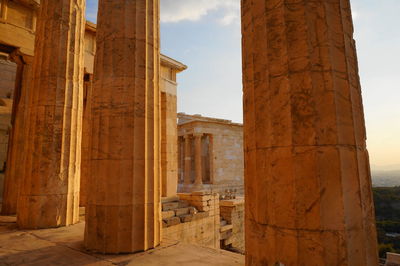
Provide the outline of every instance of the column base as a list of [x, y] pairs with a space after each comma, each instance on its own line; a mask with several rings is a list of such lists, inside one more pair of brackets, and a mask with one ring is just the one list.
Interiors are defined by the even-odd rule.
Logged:
[[67, 195], [38, 195], [40, 196], [28, 195], [20, 196], [18, 203], [17, 218], [17, 223], [20, 229], [39, 229], [54, 228], [72, 225], [79, 222], [79, 193], [75, 194]]

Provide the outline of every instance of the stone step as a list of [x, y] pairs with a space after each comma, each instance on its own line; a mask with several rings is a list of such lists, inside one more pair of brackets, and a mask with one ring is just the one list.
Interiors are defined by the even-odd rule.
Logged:
[[165, 202], [167, 203], [162, 203], [162, 210], [165, 211], [174, 210], [178, 208], [179, 208], [179, 202]]
[[189, 208], [185, 207], [187, 208], [179, 208], [174, 210], [175, 212], [175, 216], [180, 216], [184, 215], [189, 214]]
[[194, 216], [194, 214], [185, 214], [187, 215], [183, 215], [178, 218], [180, 218], [182, 223], [191, 222], [193, 220]]
[[233, 237], [229, 237], [229, 238], [223, 240], [224, 244], [223, 242], [224, 246], [227, 246], [233, 243]]
[[173, 226], [181, 223], [181, 221], [179, 217], [174, 216], [174, 217], [169, 218], [165, 219], [162, 220], [163, 228]]
[[189, 202], [183, 200], [179, 200], [179, 208], [181, 208], [190, 207], [190, 206]]
[[221, 233], [220, 234], [220, 240], [224, 240], [230, 238], [233, 234], [232, 230], [227, 230], [229, 231], [225, 231]]
[[175, 216], [175, 211], [171, 210], [169, 211], [162, 211], [162, 219], [167, 219]]
[[170, 197], [162, 197], [161, 199], [161, 203], [166, 203], [179, 201], [179, 197], [177, 196], [174, 196]]
[[221, 233], [226, 231], [231, 230], [233, 229], [233, 225], [232, 224], [228, 224], [220, 227], [220, 231]]

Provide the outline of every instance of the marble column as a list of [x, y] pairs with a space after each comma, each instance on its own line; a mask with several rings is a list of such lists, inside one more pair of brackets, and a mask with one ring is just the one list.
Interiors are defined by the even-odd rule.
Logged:
[[85, 25], [85, 0], [42, 0], [37, 22], [32, 84], [31, 90], [26, 108], [27, 114], [25, 126], [24, 147], [25, 156], [17, 209], [17, 222], [20, 228], [44, 228], [64, 226], [76, 223], [79, 219], [80, 148], [82, 115], [82, 99], [84, 35]]
[[33, 57], [28, 55], [24, 55], [17, 53], [12, 56], [18, 66], [17, 71], [17, 78], [14, 94], [11, 122], [12, 127], [9, 139], [7, 161], [5, 175], [3, 199], [1, 213], [3, 215], [12, 215], [16, 214], [17, 208], [17, 202], [21, 177], [23, 174], [24, 166], [24, 142], [26, 109], [25, 107], [29, 98], [29, 96], [32, 74], [32, 65]]
[[159, 72], [160, 63], [159, 54], [159, 0], [100, 0], [99, 5], [97, 31], [97, 49], [95, 62], [94, 85], [91, 100], [91, 153], [88, 198], [86, 209], [85, 246], [90, 250], [103, 253], [128, 253], [142, 251], [156, 247], [160, 242], [160, 200], [161, 194], [160, 181], [160, 105]]
[[184, 185], [189, 185], [192, 183], [191, 180], [191, 139], [190, 135], [185, 135], [184, 138]]
[[265, 0], [242, 0], [243, 69], [246, 206], [246, 265], [336, 265], [378, 265], [377, 244], [369, 162], [367, 149], [364, 118], [350, 5], [349, 0], [313, 1]]
[[197, 186], [201, 186], [202, 184], [202, 138], [203, 134], [194, 134], [194, 143], [195, 149], [194, 154], [195, 152], [195, 159], [194, 157], [195, 163], [195, 180], [194, 184]]

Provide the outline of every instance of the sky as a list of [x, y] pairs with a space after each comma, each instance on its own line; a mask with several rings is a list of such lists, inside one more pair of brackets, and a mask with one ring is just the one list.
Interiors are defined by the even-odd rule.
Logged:
[[[240, 15], [240, 0], [161, 0], [161, 52], [187, 65], [188, 69], [178, 75], [178, 111], [190, 114], [199, 114], [242, 122], [241, 42]], [[367, 142], [372, 168], [378, 170], [395, 168], [400, 169], [400, 18], [400, 0], [352, 0], [352, 7], [358, 56], [367, 130]], [[87, 0], [87, 19], [96, 22], [97, 0]]]

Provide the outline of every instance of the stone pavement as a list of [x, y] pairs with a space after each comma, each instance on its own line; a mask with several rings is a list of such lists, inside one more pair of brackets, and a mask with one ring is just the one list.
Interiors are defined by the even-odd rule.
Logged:
[[185, 244], [174, 241], [165, 240], [158, 248], [141, 253], [122, 255], [106, 255], [90, 253], [85, 250], [83, 244], [84, 221], [72, 226], [54, 229], [34, 230], [18, 230], [14, 217], [8, 216], [0, 216], [0, 265], [66, 265], [70, 266], [75, 265], [139, 265], [170, 266], [177, 265], [184, 266], [188, 265], [193, 266], [211, 265], [226, 266], [244, 265], [244, 256], [226, 251]]

